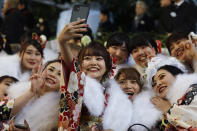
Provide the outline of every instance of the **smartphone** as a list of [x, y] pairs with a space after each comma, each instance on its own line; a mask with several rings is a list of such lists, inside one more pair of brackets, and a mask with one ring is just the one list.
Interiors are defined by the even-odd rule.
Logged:
[[85, 19], [86, 20], [85, 23], [86, 23], [88, 18], [89, 12], [90, 9], [88, 5], [80, 4], [76, 4], [78, 5], [74, 5], [72, 10], [72, 14], [70, 20], [70, 22], [76, 21], [81, 19]]
[[27, 129], [27, 127], [23, 124], [16, 124], [14, 125], [16, 128], [23, 129]]

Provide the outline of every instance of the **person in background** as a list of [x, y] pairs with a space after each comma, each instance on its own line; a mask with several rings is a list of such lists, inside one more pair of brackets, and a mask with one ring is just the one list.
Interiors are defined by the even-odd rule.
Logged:
[[191, 31], [195, 32], [196, 28], [197, 16], [195, 12], [197, 11], [197, 7], [194, 5], [190, 3], [185, 1], [186, 0], [172, 0], [175, 2], [170, 5], [170, 9], [168, 13], [168, 15], [166, 15], [167, 20], [170, 19], [166, 25], [167, 25], [169, 30], [167, 31], [170, 33], [182, 32], [187, 33], [191, 32]]
[[135, 35], [131, 40], [131, 44], [129, 44], [129, 52], [131, 53], [136, 64], [135, 67], [137, 69], [141, 76], [143, 81], [145, 82], [146, 78], [146, 74], [145, 71], [148, 65], [148, 63], [151, 59], [157, 55], [158, 51], [157, 44], [148, 33], [142, 33]]
[[110, 11], [107, 7], [103, 7], [101, 10], [101, 12], [99, 18], [100, 20], [98, 29], [97, 34], [97, 36], [98, 38], [103, 36], [104, 35], [106, 34], [104, 33], [109, 33], [115, 31], [115, 27], [114, 25], [110, 20]]
[[107, 50], [110, 54], [110, 55], [115, 61], [116, 68], [114, 72], [114, 76], [116, 74], [119, 69], [123, 67], [132, 66], [131, 62], [130, 64], [129, 61], [130, 63], [129, 56], [130, 56], [129, 51], [128, 49], [130, 40], [128, 36], [124, 33], [123, 33], [118, 32], [114, 33], [108, 38], [106, 46]]
[[148, 8], [145, 2], [140, 0], [139, 0], [136, 2], [135, 15], [132, 21], [131, 26], [131, 31], [132, 33], [137, 32], [146, 32], [146, 31], [148, 32], [153, 30], [154, 28], [154, 23], [153, 19], [149, 16], [147, 12], [147, 8]]
[[170, 26], [168, 25], [171, 20], [169, 16], [170, 14], [170, 5], [172, 4], [172, 0], [160, 0], [160, 8], [161, 6], [160, 11], [158, 18], [158, 23], [156, 29], [157, 27], [157, 32], [162, 33], [169, 33], [170, 31]]
[[174, 33], [168, 37], [167, 40], [166, 45], [169, 52], [171, 56], [175, 57], [185, 65], [190, 72], [197, 72], [197, 52], [195, 46], [195, 44], [189, 38], [188, 34], [184, 33]]
[[5, 50], [8, 54], [12, 54], [15, 53], [18, 48], [19, 44], [19, 40], [21, 36], [24, 32], [24, 19], [22, 13], [18, 10], [17, 6], [19, 2], [19, 0], [6, 0], [4, 3], [3, 10], [2, 8], [2, 13], [4, 17], [2, 26], [1, 27], [1, 32], [5, 35], [6, 35], [7, 42], [6, 45]]
[[17, 5], [18, 8], [21, 12], [24, 18], [24, 29], [25, 31], [29, 30], [33, 28], [35, 23], [34, 16], [33, 15], [28, 8], [28, 1], [26, 0], [19, 0], [18, 7]]
[[169, 7], [171, 5], [172, 1], [173, 0], [160, 0], [160, 7], [163, 7], [161, 8], [165, 7]]

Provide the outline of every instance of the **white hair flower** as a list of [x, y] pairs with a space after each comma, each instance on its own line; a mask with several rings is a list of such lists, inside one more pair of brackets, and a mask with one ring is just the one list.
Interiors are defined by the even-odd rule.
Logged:
[[82, 46], [86, 47], [88, 45], [91, 43], [91, 39], [88, 35], [84, 35], [81, 39], [81, 42]]

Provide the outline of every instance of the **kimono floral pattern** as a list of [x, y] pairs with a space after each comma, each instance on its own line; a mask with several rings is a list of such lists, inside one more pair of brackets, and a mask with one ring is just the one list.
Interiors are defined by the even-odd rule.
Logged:
[[197, 96], [197, 84], [194, 84], [190, 86], [183, 97], [179, 99], [178, 98], [177, 104], [174, 104], [170, 109], [167, 114], [168, 121], [174, 126], [190, 130], [197, 130]]
[[59, 116], [58, 131], [75, 131], [78, 129], [80, 116], [81, 112], [84, 89], [85, 79], [85, 74], [79, 70], [78, 63], [76, 59], [74, 59], [73, 62], [72, 66], [70, 71], [66, 70], [66, 66], [62, 63], [63, 67], [62, 68], [63, 76], [60, 78], [64, 80], [64, 81], [65, 82], [61, 83], [60, 92], [61, 94], [59, 106]]
[[8, 98], [4, 98], [4, 99], [0, 101], [0, 121], [1, 119], [0, 126], [0, 131], [4, 130], [5, 128], [6, 126], [7, 128], [7, 123], [10, 118], [11, 111], [13, 107], [14, 103], [14, 99], [11, 99], [11, 100]]

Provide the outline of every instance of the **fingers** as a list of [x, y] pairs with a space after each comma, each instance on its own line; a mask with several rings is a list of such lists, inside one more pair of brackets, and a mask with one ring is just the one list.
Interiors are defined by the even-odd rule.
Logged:
[[39, 65], [37, 74], [41, 74], [42, 70], [42, 63], [39, 64]]
[[24, 125], [27, 127], [28, 131], [30, 128], [28, 123], [25, 119], [24, 121]]
[[81, 19], [70, 23], [72, 25], [77, 25], [85, 22], [87, 20], [85, 19]]
[[151, 101], [154, 105], [158, 104], [161, 100], [161, 98], [159, 97], [153, 97], [152, 96]]
[[14, 120], [12, 120], [9, 125], [9, 127], [8, 131], [14, 131], [14, 127], [15, 129], [14, 124]]

